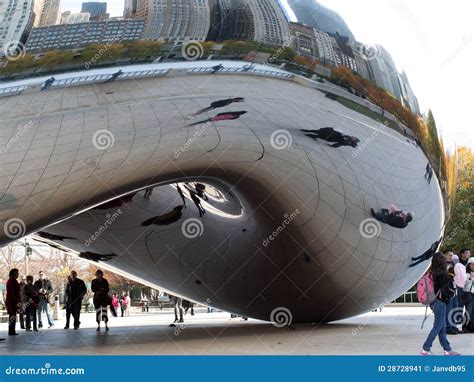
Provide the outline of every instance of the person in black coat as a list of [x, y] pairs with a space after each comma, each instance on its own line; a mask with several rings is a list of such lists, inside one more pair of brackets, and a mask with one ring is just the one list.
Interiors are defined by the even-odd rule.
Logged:
[[96, 330], [100, 332], [100, 322], [104, 320], [106, 331], [109, 331], [108, 324], [107, 306], [110, 305], [109, 300], [109, 285], [107, 280], [103, 276], [103, 271], [97, 270], [95, 274], [96, 278], [91, 282], [91, 289], [94, 294], [93, 300], [94, 306], [96, 310], [96, 319], [98, 326]]
[[33, 276], [26, 276], [26, 283], [24, 289], [24, 309], [26, 321], [26, 331], [31, 331], [31, 324], [33, 324], [33, 330], [38, 332], [37, 321], [37, 307], [40, 301], [40, 297], [37, 289], [33, 283]]
[[80, 313], [82, 305], [82, 301], [84, 297], [87, 292], [87, 288], [83, 280], [79, 279], [76, 271], [72, 271], [66, 288], [66, 312], [67, 316], [65, 329], [69, 329], [70, 319], [70, 315], [74, 316], [73, 317], [74, 323], [74, 329], [77, 330], [80, 325]]
[[337, 148], [343, 146], [350, 146], [356, 148], [360, 140], [355, 137], [343, 134], [342, 132], [338, 131], [333, 128], [329, 127], [325, 127], [317, 130], [301, 130], [306, 136], [315, 140], [320, 139], [324, 140], [328, 142], [335, 142], [329, 147]]

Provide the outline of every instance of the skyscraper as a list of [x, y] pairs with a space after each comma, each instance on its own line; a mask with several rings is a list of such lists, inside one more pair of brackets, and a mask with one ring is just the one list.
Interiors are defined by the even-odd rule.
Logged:
[[90, 20], [93, 21], [97, 21], [101, 20], [106, 16], [107, 12], [107, 3], [105, 2], [83, 2], [82, 5], [81, 9], [81, 13], [85, 13], [86, 12], [90, 13]]
[[124, 0], [124, 8], [123, 17], [126, 18], [134, 18], [137, 12], [137, 0]]
[[41, 13], [42, 2], [33, 0], [23, 0], [21, 3], [16, 0], [5, 0], [0, 3], [0, 56], [8, 55], [15, 50], [19, 42], [24, 44], [32, 27], [38, 25]]
[[38, 26], [42, 26], [55, 25], [59, 22], [60, 16], [60, 0], [44, 0], [42, 11]]
[[404, 70], [399, 76], [399, 81], [401, 89], [402, 95], [402, 102], [404, 106], [409, 108], [413, 113], [421, 114], [420, 111], [418, 100], [413, 91], [411, 87], [407, 76]]
[[325, 32], [334, 35], [339, 34], [347, 37], [351, 40], [355, 40], [354, 36], [345, 22], [339, 14], [332, 10], [323, 6], [314, 0], [288, 0], [288, 4], [294, 13], [298, 21]]
[[211, 34], [208, 38], [220, 41], [231, 39], [236, 39], [251, 40], [265, 44], [275, 46], [279, 46], [288, 45], [290, 37], [288, 22], [278, 2], [274, 0], [261, 0], [257, 1], [249, 0], [221, 0], [212, 2], [211, 6], [213, 19], [211, 25]]
[[178, 42], [188, 40], [204, 41], [209, 31], [210, 23], [210, 10], [208, 0], [145, 0], [137, 3], [137, 18], [146, 17], [146, 27], [145, 38], [154, 40], [161, 39], [172, 42]]

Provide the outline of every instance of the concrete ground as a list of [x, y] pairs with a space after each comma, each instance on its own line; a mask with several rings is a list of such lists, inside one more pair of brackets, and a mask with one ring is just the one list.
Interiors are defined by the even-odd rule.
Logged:
[[[300, 355], [326, 354], [351, 355], [367, 354], [390, 355], [417, 355], [433, 323], [433, 315], [429, 317], [422, 331], [420, 328], [425, 310], [421, 307], [387, 306], [380, 312], [373, 312], [360, 316], [325, 325], [294, 325], [294, 330], [275, 327], [270, 323], [254, 320], [231, 319], [229, 314], [221, 312], [208, 314], [203, 309], [197, 310], [195, 317], [185, 316], [185, 323], [173, 328], [168, 326], [174, 317], [171, 310], [166, 310], [147, 313], [133, 313], [132, 317], [120, 318], [111, 318], [109, 332], [95, 332], [95, 315], [90, 313], [82, 315], [82, 326], [80, 330], [64, 330], [64, 317], [55, 323], [55, 328], [29, 333], [19, 330], [20, 336], [8, 337], [6, 341], [0, 342], [0, 354], [26, 354], [80, 355], [93, 354], [122, 355], [229, 355], [281, 355], [285, 354]], [[454, 349], [466, 355], [474, 355], [474, 334], [462, 334], [448, 337]], [[432, 350], [436, 354], [441, 354], [442, 350], [436, 340]], [[6, 324], [0, 324], [0, 337], [6, 337]]]

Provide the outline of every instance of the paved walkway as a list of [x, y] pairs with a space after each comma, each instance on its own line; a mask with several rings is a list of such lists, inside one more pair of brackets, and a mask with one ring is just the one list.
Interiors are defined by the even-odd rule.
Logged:
[[[323, 326], [295, 325], [294, 330], [276, 328], [272, 324], [255, 320], [230, 319], [228, 313], [215, 313], [209, 314], [199, 310], [194, 318], [186, 316], [186, 323], [172, 329], [168, 325], [173, 318], [172, 311], [166, 311], [135, 315], [129, 318], [112, 318], [109, 332], [95, 332], [94, 314], [83, 315], [83, 329], [76, 331], [63, 329], [64, 319], [57, 322], [55, 328], [43, 330], [37, 333], [26, 333], [21, 331], [19, 336], [0, 343], [0, 354], [47, 354], [64, 355], [109, 354], [137, 355], [164, 354], [190, 355], [257, 354], [273, 355], [290, 354], [306, 355], [313, 354], [348, 354], [413, 355], [418, 353], [425, 338], [432, 325], [432, 314], [427, 321], [423, 330], [420, 329], [424, 311], [423, 307], [410, 307], [388, 306], [381, 312], [374, 312]], [[474, 334], [463, 334], [449, 337], [454, 349], [466, 355], [474, 354]], [[436, 341], [432, 349], [435, 354], [441, 354], [442, 350]], [[5, 336], [6, 324], [0, 324], [0, 336]]]

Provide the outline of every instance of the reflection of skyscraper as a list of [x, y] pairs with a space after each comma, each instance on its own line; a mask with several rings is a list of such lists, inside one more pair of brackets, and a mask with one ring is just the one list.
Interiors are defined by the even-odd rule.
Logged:
[[39, 24], [42, 2], [31, 0], [26, 0], [19, 2], [16, 0], [6, 0], [0, 3], [0, 57], [5, 54], [5, 49], [12, 48], [11, 55], [16, 47], [16, 42], [25, 42], [32, 27]]
[[44, 0], [42, 11], [38, 26], [56, 25], [59, 21], [60, 4], [60, 0]]
[[278, 2], [274, 0], [261, 0], [257, 1], [251, 0], [211, 0], [212, 19], [211, 32], [208, 39], [222, 41], [228, 39], [234, 39], [251, 40], [265, 44], [275, 46], [281, 46], [289, 44], [289, 28], [287, 20]]
[[124, 8], [123, 17], [126, 18], [131, 18], [135, 17], [137, 10], [137, 0], [125, 0], [124, 3]]
[[404, 106], [410, 108], [411, 111], [415, 113], [420, 114], [420, 112], [418, 100], [413, 91], [411, 87], [407, 76], [404, 70], [399, 76], [399, 81], [401, 89], [402, 95], [402, 102]]
[[370, 68], [369, 72], [373, 75], [373, 79], [377, 85], [393, 94], [397, 99], [401, 100], [401, 90], [398, 78], [398, 73], [394, 62], [390, 54], [386, 49], [379, 45], [376, 46], [378, 54], [372, 59], [366, 62]]
[[96, 21], [103, 20], [106, 15], [107, 11], [107, 3], [105, 2], [83, 2], [82, 5], [81, 9], [81, 13], [85, 13], [86, 12], [90, 13], [90, 20], [92, 21]]
[[149, 39], [162, 39], [166, 41], [177, 41], [194, 40], [203, 41], [206, 37], [209, 31], [210, 23], [210, 10], [208, 0], [149, 0], [137, 3], [137, 13], [136, 17], [146, 16], [147, 24], [145, 37]]
[[293, 11], [298, 21], [335, 36], [337, 31], [340, 35], [348, 37], [351, 40], [355, 40], [354, 36], [345, 22], [339, 14], [332, 10], [321, 5], [314, 0], [288, 0], [288, 4]]

